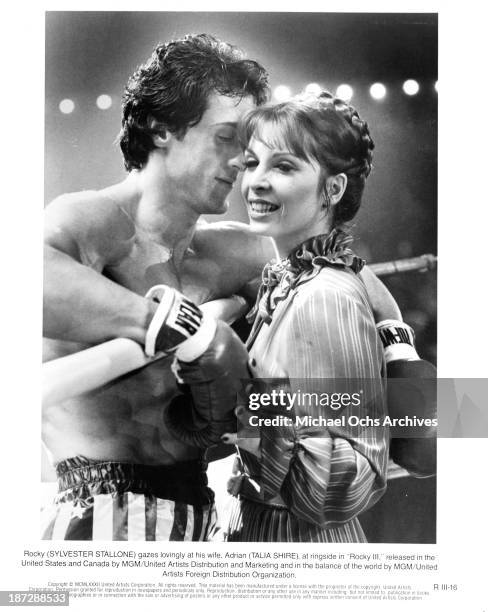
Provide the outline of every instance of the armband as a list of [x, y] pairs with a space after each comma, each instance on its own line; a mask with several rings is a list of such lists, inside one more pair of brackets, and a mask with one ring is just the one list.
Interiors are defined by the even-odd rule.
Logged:
[[410, 326], [403, 322], [395, 320], [383, 320], [376, 325], [379, 335], [383, 345], [386, 363], [397, 360], [416, 360], [420, 359], [415, 347], [414, 341], [415, 335], [413, 330]]

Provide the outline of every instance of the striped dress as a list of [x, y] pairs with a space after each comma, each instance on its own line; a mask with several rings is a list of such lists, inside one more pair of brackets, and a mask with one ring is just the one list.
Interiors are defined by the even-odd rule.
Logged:
[[327, 260], [314, 258], [310, 270], [299, 275], [284, 271], [261, 298], [260, 311], [250, 338], [250, 354], [254, 378], [271, 379], [292, 393], [320, 392], [330, 395], [337, 391], [360, 391], [360, 405], [341, 411], [345, 424], [334, 425], [296, 424], [295, 416], [340, 416], [329, 409], [306, 402], [287, 413], [293, 424], [258, 428], [255, 435], [260, 438], [260, 457], [241, 449], [237, 469], [240, 493], [231, 516], [228, 532], [228, 541], [353, 542], [366, 541], [357, 517], [380, 498], [385, 489], [388, 448], [387, 432], [383, 426], [351, 427], [348, 416], [368, 417], [381, 420], [386, 413], [382, 350], [364, 285], [352, 267], [347, 265], [328, 265]]

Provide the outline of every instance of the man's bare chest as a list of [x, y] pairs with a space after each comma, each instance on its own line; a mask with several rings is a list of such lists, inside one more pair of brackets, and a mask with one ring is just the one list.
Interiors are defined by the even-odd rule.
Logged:
[[164, 284], [176, 288], [198, 304], [234, 293], [238, 289], [234, 280], [223, 273], [219, 263], [189, 249], [184, 255], [183, 260], [176, 267], [171, 251], [163, 246], [154, 243], [137, 240], [133, 244], [129, 252], [116, 265], [108, 266], [103, 273], [113, 281], [141, 295], [145, 295], [150, 288], [158, 284]]
[[176, 266], [170, 250], [160, 245], [137, 240], [125, 257], [115, 265], [109, 266], [103, 271], [104, 275], [120, 285], [140, 295], [145, 295], [152, 286], [163, 284], [178, 289], [196, 303], [201, 303], [218, 297], [220, 283], [218, 267], [212, 262], [189, 250], [184, 256], [183, 261]]

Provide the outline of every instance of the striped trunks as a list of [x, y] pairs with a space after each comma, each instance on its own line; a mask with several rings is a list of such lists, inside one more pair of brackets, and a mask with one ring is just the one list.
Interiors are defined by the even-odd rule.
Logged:
[[59, 462], [56, 467], [59, 489], [53, 505], [43, 510], [41, 531], [42, 539], [55, 540], [87, 540], [172, 541], [201, 541], [209, 539], [216, 527], [216, 515], [213, 492], [207, 487], [206, 464], [201, 461], [188, 461], [169, 466], [154, 466], [92, 460], [79, 456]]

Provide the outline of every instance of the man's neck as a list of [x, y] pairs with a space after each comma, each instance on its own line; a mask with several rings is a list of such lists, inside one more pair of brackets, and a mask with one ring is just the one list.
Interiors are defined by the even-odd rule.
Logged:
[[134, 223], [136, 230], [145, 235], [147, 239], [168, 249], [173, 262], [176, 267], [181, 263], [192, 241], [199, 215], [183, 204], [167, 198], [162, 187], [147, 179], [144, 175], [144, 171], [132, 171], [124, 181], [105, 190], [107, 196], [122, 204]]

